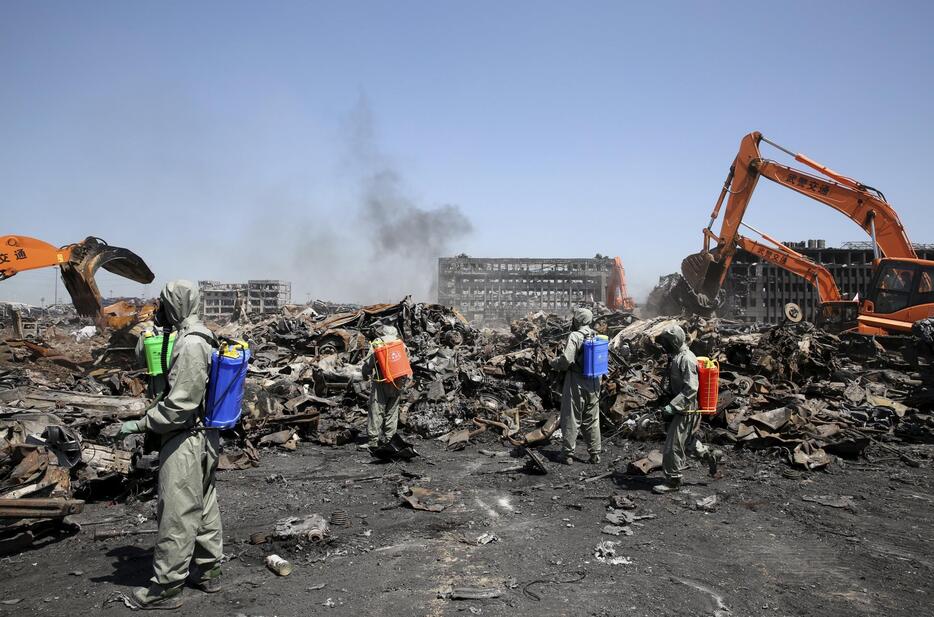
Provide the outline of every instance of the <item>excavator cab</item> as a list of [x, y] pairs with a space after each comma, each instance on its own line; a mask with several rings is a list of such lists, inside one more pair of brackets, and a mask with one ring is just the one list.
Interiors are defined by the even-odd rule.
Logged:
[[914, 322], [934, 316], [934, 263], [921, 259], [882, 258], [878, 263], [866, 297], [861, 303], [858, 321], [858, 332], [865, 334], [885, 335], [895, 333], [910, 333]]

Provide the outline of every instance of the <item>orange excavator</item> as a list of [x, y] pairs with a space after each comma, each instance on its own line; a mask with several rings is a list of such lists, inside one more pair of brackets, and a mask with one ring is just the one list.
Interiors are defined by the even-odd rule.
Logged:
[[625, 273], [621, 259], [619, 256], [615, 257], [608, 279], [606, 290], [606, 301], [607, 307], [614, 310], [631, 311], [635, 310], [635, 303], [632, 297], [628, 293], [626, 282]]
[[[870, 235], [874, 252], [874, 273], [870, 287], [858, 306], [857, 329], [862, 334], [884, 335], [909, 332], [914, 321], [934, 316], [934, 262], [919, 259], [897, 214], [879, 190], [836, 172], [802, 154], [795, 153], [765, 138], [757, 131], [744, 136], [704, 232], [704, 249], [682, 261], [682, 276], [700, 299], [717, 297], [738, 247], [739, 229], [759, 177], [763, 177], [835, 209], [851, 219]], [[761, 157], [760, 142], [766, 142], [819, 174], [798, 169]], [[727, 203], [719, 236], [712, 231], [725, 199]], [[711, 249], [712, 239], [717, 245]]]
[[767, 234], [745, 223], [740, 224], [756, 233], [771, 244], [767, 245], [739, 234], [735, 235], [738, 247], [789, 272], [805, 279], [815, 287], [820, 305], [817, 317], [817, 324], [826, 329], [837, 332], [853, 328], [857, 326], [858, 302], [844, 299], [831, 272], [827, 268], [786, 246]]
[[147, 284], [153, 281], [154, 274], [142, 259], [130, 250], [109, 245], [99, 238], [89, 237], [79, 243], [58, 247], [37, 239], [24, 236], [9, 235], [0, 237], [0, 280], [5, 280], [23, 271], [56, 266], [60, 267], [62, 279], [78, 314], [95, 318], [100, 325], [116, 328], [126, 327], [145, 317], [146, 312], [152, 313], [152, 307], [148, 306], [138, 309], [124, 302], [102, 307], [101, 296], [94, 278], [95, 273], [101, 268], [139, 283]]

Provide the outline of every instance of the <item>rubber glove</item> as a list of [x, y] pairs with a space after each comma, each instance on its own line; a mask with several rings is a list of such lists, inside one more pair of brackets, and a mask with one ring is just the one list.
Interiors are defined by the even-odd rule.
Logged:
[[144, 433], [145, 429], [142, 425], [141, 421], [137, 420], [131, 420], [123, 423], [115, 438], [119, 441], [132, 434]]

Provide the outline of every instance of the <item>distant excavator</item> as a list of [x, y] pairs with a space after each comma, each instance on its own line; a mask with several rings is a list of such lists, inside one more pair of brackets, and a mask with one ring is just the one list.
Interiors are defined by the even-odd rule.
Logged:
[[128, 249], [112, 246], [98, 238], [90, 237], [81, 242], [59, 247], [31, 237], [9, 235], [0, 237], [0, 280], [8, 279], [20, 272], [35, 269], [58, 266], [65, 286], [79, 315], [95, 318], [99, 325], [117, 329], [130, 326], [150, 315], [155, 308], [150, 304], [138, 309], [124, 301], [103, 308], [100, 294], [95, 279], [95, 274], [100, 268], [142, 284], [152, 283], [155, 276], [143, 259]]
[[635, 310], [635, 302], [628, 292], [624, 270], [621, 258], [616, 256], [612, 265], [607, 283], [606, 294], [606, 306], [612, 310], [631, 311]]
[[[919, 259], [897, 214], [880, 191], [830, 169], [802, 154], [797, 154], [765, 138], [757, 131], [742, 138], [739, 151], [731, 166], [704, 233], [704, 247], [701, 252], [688, 256], [682, 263], [682, 276], [697, 298], [699, 305], [711, 308], [720, 293], [734, 255], [745, 240], [738, 232], [756, 184], [761, 176], [835, 209], [850, 218], [869, 234], [874, 249], [873, 276], [869, 289], [859, 303], [856, 330], [862, 334], [883, 335], [910, 332], [914, 322], [934, 316], [934, 261]], [[821, 174], [816, 175], [762, 157], [759, 147], [761, 142], [767, 143]], [[719, 236], [712, 231], [725, 199], [727, 203]], [[787, 255], [794, 252], [777, 243], [780, 251]], [[711, 249], [711, 240], [717, 245]]]

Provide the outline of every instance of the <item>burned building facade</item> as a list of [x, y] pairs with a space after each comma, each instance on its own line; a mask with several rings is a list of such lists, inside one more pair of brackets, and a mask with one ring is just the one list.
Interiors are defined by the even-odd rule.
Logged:
[[438, 303], [456, 308], [476, 325], [507, 325], [513, 320], [535, 311], [563, 312], [584, 302], [605, 302], [607, 282], [613, 261], [604, 257], [572, 259], [540, 258], [475, 258], [460, 256], [449, 258], [440, 258], [438, 268]]
[[279, 311], [282, 307], [291, 302], [291, 282], [276, 280], [250, 280], [245, 283], [221, 283], [217, 281], [199, 281], [199, 290], [201, 294], [201, 315], [203, 319], [213, 319], [229, 317], [233, 315], [238, 304], [245, 313], [270, 313]]
[[[784, 318], [784, 307], [786, 303], [792, 302], [801, 306], [807, 320], [815, 320], [819, 299], [816, 287], [803, 278], [741, 249], [735, 256], [725, 283], [727, 296], [724, 316], [747, 322], [780, 323]], [[863, 297], [871, 284], [873, 253], [871, 242], [846, 242], [840, 247], [828, 247], [825, 240], [809, 240], [805, 242], [785, 242], [784, 244], [827, 268], [833, 276], [844, 299], [851, 299], [857, 295]], [[934, 244], [915, 244], [915, 250], [922, 259], [934, 259]]]

